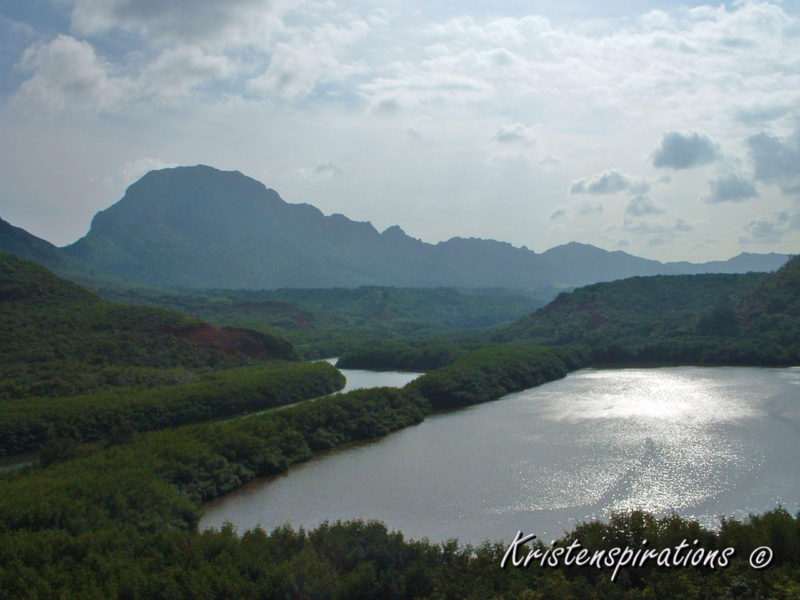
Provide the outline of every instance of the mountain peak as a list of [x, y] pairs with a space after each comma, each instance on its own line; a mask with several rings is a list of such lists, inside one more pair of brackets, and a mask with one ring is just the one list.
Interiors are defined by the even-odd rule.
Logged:
[[100, 273], [148, 284], [201, 288], [356, 287], [363, 285], [489, 287], [531, 290], [549, 286], [568, 287], [638, 275], [680, 271], [680, 266], [672, 267], [619, 252], [612, 253], [590, 245], [573, 242], [539, 254], [503, 241], [458, 237], [432, 245], [407, 236], [398, 225], [379, 233], [370, 222], [356, 222], [341, 214], [327, 216], [310, 204], [285, 203], [275, 191], [237, 171], [223, 171], [203, 164], [151, 171], [129, 187], [120, 201], [95, 215], [87, 235], [62, 251]]

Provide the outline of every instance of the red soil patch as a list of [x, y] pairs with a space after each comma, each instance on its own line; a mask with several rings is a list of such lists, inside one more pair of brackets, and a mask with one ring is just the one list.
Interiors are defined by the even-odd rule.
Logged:
[[261, 333], [248, 329], [229, 327], [217, 328], [205, 323], [187, 327], [177, 331], [169, 332], [179, 339], [188, 341], [200, 347], [223, 354], [245, 356], [251, 358], [262, 359], [275, 358], [279, 351], [275, 346], [275, 340]]

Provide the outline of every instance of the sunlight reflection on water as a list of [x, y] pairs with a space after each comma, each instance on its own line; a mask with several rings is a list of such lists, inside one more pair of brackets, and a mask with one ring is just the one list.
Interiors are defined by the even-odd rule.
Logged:
[[519, 529], [556, 536], [586, 518], [607, 518], [613, 512], [640, 508], [660, 514], [676, 511], [709, 526], [717, 525], [719, 514], [744, 518], [748, 512], [769, 510], [781, 501], [792, 512], [799, 508], [800, 489], [795, 462], [800, 452], [800, 407], [795, 386], [800, 382], [800, 369], [714, 368], [681, 367], [650, 369], [583, 370], [557, 381], [489, 403], [434, 417], [379, 441], [337, 452], [291, 469], [289, 475], [255, 484], [208, 505], [200, 527], [218, 526], [228, 519], [243, 530], [260, 524], [269, 529], [285, 522], [312, 527], [327, 519], [376, 518], [414, 538], [441, 540], [456, 537], [466, 542], [509, 538]]
[[701, 377], [677, 370], [641, 369], [607, 371], [588, 371], [577, 374], [573, 381], [575, 394], [569, 403], [559, 401], [561, 394], [555, 390], [545, 396], [545, 401], [550, 401], [549, 411], [544, 414], [547, 418], [572, 420], [593, 419], [633, 418], [678, 421], [682, 424], [689, 422], [727, 421], [752, 417], [758, 413], [747, 398], [732, 397], [725, 386], [712, 377]]

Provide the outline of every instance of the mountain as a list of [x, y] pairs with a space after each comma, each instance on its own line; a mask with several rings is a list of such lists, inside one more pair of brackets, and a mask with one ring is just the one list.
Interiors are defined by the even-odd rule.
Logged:
[[277, 337], [238, 328], [216, 328], [200, 321], [169, 310], [135, 306], [125, 306], [106, 301], [77, 285], [57, 276], [44, 267], [9, 254], [0, 253], [0, 367], [0, 399], [42, 395], [77, 394], [114, 385], [138, 385], [182, 381], [194, 372], [243, 364], [272, 358], [291, 359], [299, 358], [289, 343]]
[[14, 226], [0, 218], [0, 250], [37, 263], [53, 268], [62, 268], [66, 266], [68, 261], [62, 252], [54, 245], [33, 235], [21, 228]]
[[775, 270], [787, 257], [769, 254], [730, 264], [659, 263], [622, 252], [610, 252], [583, 244], [571, 243], [540, 254], [499, 241], [457, 237], [434, 245], [409, 237], [397, 225], [379, 233], [369, 222], [355, 222], [340, 214], [326, 216], [312, 205], [285, 203], [275, 191], [238, 172], [226, 172], [200, 165], [152, 171], [130, 186], [120, 201], [94, 216], [88, 235], [61, 250], [63, 256], [99, 274], [151, 285], [199, 288], [355, 287], [363, 285], [417, 287], [507, 288], [527, 291], [553, 287], [564, 288], [637, 275], [746, 269]]

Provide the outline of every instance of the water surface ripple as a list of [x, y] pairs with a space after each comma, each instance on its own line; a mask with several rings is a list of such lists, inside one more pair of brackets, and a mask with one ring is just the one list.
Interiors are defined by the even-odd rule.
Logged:
[[286, 522], [311, 528], [326, 520], [361, 518], [381, 520], [410, 537], [441, 541], [455, 537], [464, 542], [511, 539], [519, 528], [543, 538], [557, 537], [583, 519], [606, 518], [613, 512], [641, 508], [661, 515], [674, 511], [713, 527], [722, 515], [740, 518], [782, 505], [794, 513], [800, 508], [800, 480], [796, 464], [800, 451], [800, 369], [678, 367], [643, 369], [584, 369], [556, 382], [507, 396], [497, 401], [429, 418], [425, 422], [377, 441], [334, 452], [293, 468], [285, 475], [258, 481], [207, 505], [201, 528], [220, 526], [230, 520], [240, 531], [260, 525], [268, 530]]

